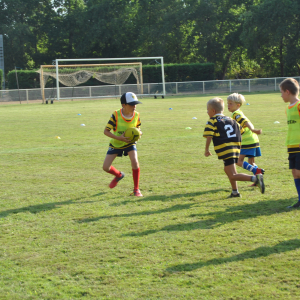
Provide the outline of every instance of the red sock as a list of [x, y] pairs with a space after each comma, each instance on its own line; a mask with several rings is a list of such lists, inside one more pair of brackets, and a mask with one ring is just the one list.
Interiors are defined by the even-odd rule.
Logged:
[[139, 189], [139, 182], [140, 172], [140, 168], [136, 169], [132, 169], [133, 173], [134, 189]]
[[120, 177], [121, 176], [121, 172], [116, 169], [115, 167], [111, 166], [109, 171], [107, 172], [117, 177]]

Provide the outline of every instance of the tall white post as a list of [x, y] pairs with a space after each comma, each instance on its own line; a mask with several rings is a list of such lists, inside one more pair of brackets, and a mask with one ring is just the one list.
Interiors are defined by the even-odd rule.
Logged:
[[164, 69], [164, 61], [162, 56], [161, 59], [161, 67], [162, 75], [163, 89], [163, 93], [164, 97], [166, 95], [165, 84]]
[[56, 79], [57, 95], [57, 100], [60, 101], [60, 95], [59, 84], [59, 80], [58, 65], [58, 59], [55, 60], [56, 64]]

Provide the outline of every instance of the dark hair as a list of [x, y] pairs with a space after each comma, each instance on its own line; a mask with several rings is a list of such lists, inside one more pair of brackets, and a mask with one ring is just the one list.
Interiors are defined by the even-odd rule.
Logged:
[[284, 91], [289, 90], [289, 92], [293, 95], [298, 95], [299, 93], [299, 84], [297, 80], [293, 78], [287, 78], [280, 83], [279, 87]]

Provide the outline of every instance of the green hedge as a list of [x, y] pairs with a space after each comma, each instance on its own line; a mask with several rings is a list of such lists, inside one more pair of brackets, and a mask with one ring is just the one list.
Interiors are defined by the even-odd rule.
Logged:
[[[214, 79], [214, 63], [196, 63], [192, 64], [164, 64], [165, 80], [167, 82], [201, 81], [210, 80]], [[20, 89], [36, 88], [40, 88], [39, 78], [39, 74], [34, 70], [17, 70], [19, 86]], [[143, 65], [143, 83], [161, 83], [161, 65]], [[9, 89], [17, 89], [16, 75], [15, 70], [9, 72], [7, 76], [8, 86]], [[98, 81], [94, 79], [91, 79], [83, 85], [89, 86], [90, 85], [99, 85]], [[126, 84], [133, 84], [136, 82], [134, 77], [135, 76], [131, 75], [126, 82]], [[55, 80], [49, 78], [48, 82], [46, 87], [56, 86]]]
[[[198, 63], [192, 64], [164, 64], [165, 81], [168, 82], [199, 81], [212, 80], [214, 79], [214, 63], [206, 63], [202, 64]], [[157, 83], [161, 82], [161, 65], [147, 65], [143, 67], [143, 81], [146, 83]]]
[[[21, 89], [38, 88], [40, 87], [39, 78], [39, 74], [34, 70], [17, 70], [18, 81], [20, 90]], [[8, 85], [8, 89], [17, 89], [16, 73], [15, 70], [8, 72], [7, 77]]]

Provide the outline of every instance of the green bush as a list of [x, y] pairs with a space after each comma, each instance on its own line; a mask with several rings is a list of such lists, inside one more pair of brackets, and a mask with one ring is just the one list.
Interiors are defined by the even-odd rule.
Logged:
[[16, 71], [14, 70], [9, 72], [7, 76], [8, 86], [9, 89], [18, 89], [16, 77], [16, 72], [17, 72], [19, 87], [21, 89], [35, 88], [39, 88], [40, 86], [39, 79], [39, 75], [36, 71], [32, 70], [18, 70]]
[[[214, 63], [203, 63], [205, 64], [197, 63], [191, 64], [164, 64], [165, 81], [168, 82], [199, 81], [212, 80], [214, 79]], [[157, 83], [161, 82], [161, 65], [144, 65], [143, 68], [143, 81], [146, 83]]]

